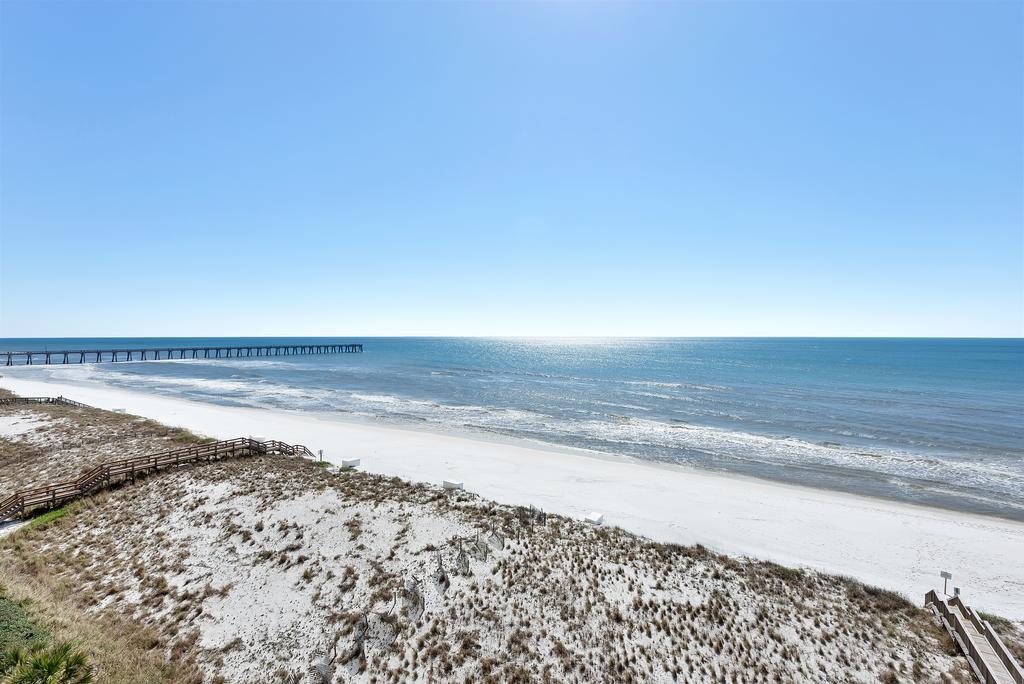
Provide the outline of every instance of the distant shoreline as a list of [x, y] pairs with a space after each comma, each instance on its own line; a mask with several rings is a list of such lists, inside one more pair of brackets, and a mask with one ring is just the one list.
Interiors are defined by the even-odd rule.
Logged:
[[901, 592], [916, 602], [938, 584], [938, 570], [954, 571], [974, 606], [1016, 619], [1024, 618], [1024, 523], [1004, 519], [662, 464], [531, 443], [511, 438], [483, 438], [435, 433], [409, 427], [382, 426], [313, 414], [222, 406], [125, 390], [3, 377], [0, 386], [22, 395], [61, 395], [102, 408], [116, 408], [219, 438], [258, 434], [323, 449], [327, 460], [360, 457], [366, 471], [435, 483], [447, 478], [464, 481], [467, 489], [502, 503], [538, 506], [549, 511], [581, 518], [593, 510], [605, 514], [606, 522], [666, 543], [701, 544], [720, 552], [749, 556], [841, 574]]

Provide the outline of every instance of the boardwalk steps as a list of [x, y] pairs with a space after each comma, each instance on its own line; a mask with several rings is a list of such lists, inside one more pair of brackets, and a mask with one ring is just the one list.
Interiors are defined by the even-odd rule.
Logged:
[[317, 458], [306, 446], [298, 444], [293, 445], [273, 440], [261, 441], [250, 438], [236, 438], [227, 440], [189, 446], [151, 455], [105, 462], [85, 470], [78, 478], [17, 491], [0, 501], [0, 523], [24, 516], [33, 510], [41, 507], [52, 508], [77, 499], [125, 480], [133, 480], [138, 476], [186, 464], [247, 456], [270, 455], [301, 456], [311, 458]]
[[252, 345], [205, 347], [198, 346], [147, 348], [94, 349], [25, 351], [0, 350], [0, 357], [5, 358], [5, 366], [42, 364], [47, 365], [57, 364], [182, 359], [196, 359], [312, 355], [346, 353], [363, 353], [363, 344], [343, 344], [265, 345]]
[[933, 589], [925, 597], [925, 606], [930, 608], [968, 660], [972, 670], [981, 682], [988, 684], [1024, 684], [1024, 673], [988, 622], [980, 618], [974, 610], [964, 604], [958, 596], [942, 601]]

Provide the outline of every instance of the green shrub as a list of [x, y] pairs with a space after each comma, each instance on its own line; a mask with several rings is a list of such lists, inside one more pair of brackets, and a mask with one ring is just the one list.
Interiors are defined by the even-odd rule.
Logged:
[[9, 649], [0, 656], [0, 684], [89, 684], [92, 680], [92, 670], [84, 654], [67, 641], [51, 646], [36, 645], [30, 648], [17, 647]]
[[0, 652], [19, 647], [27, 647], [48, 642], [51, 635], [45, 630], [33, 624], [30, 619], [23, 603], [11, 600], [0, 591]]
[[31, 519], [28, 526], [35, 527], [40, 527], [58, 520], [66, 515], [69, 511], [69, 507], [65, 506], [47, 511]]

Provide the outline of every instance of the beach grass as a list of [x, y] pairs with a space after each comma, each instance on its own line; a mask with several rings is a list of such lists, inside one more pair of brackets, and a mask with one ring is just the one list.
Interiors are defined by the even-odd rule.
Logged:
[[[0, 542], [0, 580], [35, 592], [55, 635], [76, 637], [111, 681], [150, 681], [122, 679], [110, 660], [131, 662], [155, 681], [185, 681], [199, 670], [225, 681], [246, 681], [260, 673], [286, 682], [328, 652], [352, 656], [337, 672], [357, 681], [427, 678], [491, 682], [569, 679], [635, 681], [663, 678], [691, 681], [730, 677], [740, 680], [795, 679], [822, 672], [833, 678], [908, 681], [916, 672], [939, 671], [960, 682], [963, 668], [925, 612], [892, 592], [801, 569], [720, 555], [704, 547], [656, 543], [613, 527], [596, 528], [553, 514], [540, 525], [528, 509], [496, 505], [467, 492], [446, 493], [437, 488], [360, 472], [334, 473], [303, 459], [267, 458], [259, 463], [265, 477], [251, 478], [252, 462], [228, 461], [157, 475], [132, 486], [98, 494], [44, 525], [24, 527]], [[258, 585], [280, 599], [307, 607], [283, 625], [271, 614], [254, 613], [252, 597]], [[201, 625], [215, 625], [232, 623], [219, 645], [214, 636], [199, 650]], [[267, 638], [293, 656], [284, 664], [266, 658]], [[409, 579], [418, 578], [420, 590], [408, 595]], [[283, 641], [276, 628], [304, 639]], [[167, 655], [185, 670], [168, 671]], [[364, 648], [360, 635], [366, 631], [373, 642]], [[54, 565], [64, 568], [59, 578], [47, 570]], [[467, 564], [459, 566], [460, 549], [467, 552]], [[398, 650], [384, 646], [397, 638]], [[148, 625], [134, 634], [131, 625]]]
[[41, 527], [58, 520], [65, 516], [74, 504], [70, 504], [58, 508], [46, 511], [31, 518], [29, 525], [37, 527]]
[[52, 557], [36, 549], [36, 535], [59, 531], [74, 514], [52, 519], [48, 525], [26, 526], [4, 539], [0, 562], [0, 586], [4, 587], [0, 600], [0, 638], [11, 646], [30, 649], [34, 646], [71, 643], [85, 656], [93, 671], [93, 681], [114, 684], [166, 683], [171, 684], [198, 684], [203, 681], [198, 669], [185, 656], [170, 662], [162, 641], [152, 629], [124, 617], [117, 611], [90, 611], [90, 603], [96, 598], [92, 592], [82, 590], [80, 583], [67, 580], [51, 571]]

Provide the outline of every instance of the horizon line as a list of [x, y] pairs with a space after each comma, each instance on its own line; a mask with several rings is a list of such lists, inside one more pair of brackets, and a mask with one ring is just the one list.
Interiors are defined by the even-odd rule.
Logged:
[[1024, 335], [1012, 336], [930, 335], [717, 335], [651, 335], [639, 334], [593, 335], [533, 334], [524, 335], [425, 334], [386, 335], [333, 334], [329, 335], [289, 334], [231, 334], [225, 335], [201, 334], [197, 335], [122, 335], [99, 336], [95, 335], [33, 336], [0, 337], [0, 341], [28, 340], [123, 339], [151, 340], [158, 339], [178, 340], [183, 339], [339, 339], [343, 338], [376, 339], [479, 339], [506, 340], [510, 339], [531, 340], [575, 339], [582, 340], [620, 339], [705, 339], [804, 339], [917, 340], [1024, 340]]

